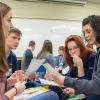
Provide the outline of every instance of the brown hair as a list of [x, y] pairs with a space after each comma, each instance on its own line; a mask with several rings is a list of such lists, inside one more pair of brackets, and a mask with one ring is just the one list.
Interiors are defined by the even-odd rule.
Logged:
[[[2, 26], [2, 13], [0, 9], [0, 72], [4, 73], [5, 74], [8, 70], [8, 68], [6, 60], [5, 45], [5, 38]], [[1, 4], [0, 7], [1, 9]]]
[[59, 50], [65, 51], [63, 50], [65, 50], [65, 47], [63, 46], [59, 46]]
[[[93, 30], [95, 35], [96, 41], [97, 42], [100, 44], [100, 15], [91, 15], [87, 17], [88, 18], [83, 19], [82, 23], [82, 27], [83, 27], [88, 24], [92, 27]], [[85, 33], [83, 32], [84, 37], [85, 35]]]
[[2, 16], [4, 17], [11, 9], [7, 4], [0, 2], [0, 9], [1, 7], [0, 12], [2, 12]]
[[73, 65], [73, 60], [69, 53], [68, 48], [68, 42], [73, 41], [77, 44], [80, 49], [80, 51], [82, 51], [80, 56], [83, 62], [84, 65], [85, 63], [87, 58], [90, 53], [95, 52], [94, 50], [86, 47], [81, 37], [77, 35], [71, 35], [66, 39], [65, 44], [65, 58], [67, 62], [67, 63], [71, 68]]
[[30, 41], [29, 44], [29, 46], [34, 47], [35, 43], [35, 41]]
[[22, 35], [21, 31], [17, 28], [13, 27], [14, 28], [11, 28], [8, 35], [12, 34], [13, 33], [19, 36], [23, 36]]
[[38, 53], [37, 58], [38, 59], [42, 59], [47, 52], [51, 53], [52, 55], [52, 42], [49, 40], [45, 40], [41, 51]]

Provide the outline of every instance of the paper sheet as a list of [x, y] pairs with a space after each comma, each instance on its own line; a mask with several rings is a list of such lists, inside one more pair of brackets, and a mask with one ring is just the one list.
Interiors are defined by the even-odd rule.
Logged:
[[32, 59], [30, 64], [28, 68], [29, 69], [27, 69], [25, 74], [28, 76], [33, 72], [34, 72], [44, 63], [45, 59]]
[[48, 71], [52, 74], [53, 74], [57, 76], [61, 76], [61, 74], [54, 69], [50, 64], [46, 63], [42, 65], [48, 70], [46, 71]]
[[60, 86], [58, 84], [53, 81], [49, 81], [41, 78], [39, 78], [40, 82], [45, 85], [54, 86]]

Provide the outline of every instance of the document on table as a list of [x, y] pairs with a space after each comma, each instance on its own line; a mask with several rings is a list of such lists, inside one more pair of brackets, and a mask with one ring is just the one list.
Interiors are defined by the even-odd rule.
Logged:
[[45, 85], [52, 86], [60, 86], [58, 84], [53, 81], [49, 81], [45, 79], [39, 78], [40, 82]]
[[32, 59], [30, 64], [28, 68], [29, 69], [27, 69], [25, 74], [28, 76], [37, 70], [45, 61], [45, 59]]
[[24, 92], [14, 97], [12, 100], [26, 100], [32, 97], [46, 92], [51, 91], [49, 89], [45, 88], [40, 86], [40, 87], [31, 88], [24, 90]]
[[50, 64], [46, 63], [42, 65], [48, 70], [46, 71], [48, 71], [52, 74], [53, 74], [57, 76], [61, 76], [61, 74], [54, 69]]

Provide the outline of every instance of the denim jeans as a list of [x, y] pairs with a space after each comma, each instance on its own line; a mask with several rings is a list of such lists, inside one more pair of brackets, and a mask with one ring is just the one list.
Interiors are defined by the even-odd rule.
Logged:
[[59, 99], [58, 95], [54, 92], [52, 91], [48, 91], [50, 92], [43, 93], [30, 98], [31, 99], [26, 99], [29, 100], [59, 100]]

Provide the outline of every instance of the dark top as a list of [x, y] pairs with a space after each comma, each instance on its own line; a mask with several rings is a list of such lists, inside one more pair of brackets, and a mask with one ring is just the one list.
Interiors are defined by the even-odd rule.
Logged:
[[11, 51], [10, 50], [9, 56], [8, 54], [7, 60], [9, 67], [9, 71], [11, 68], [11, 72], [10, 75], [15, 72], [15, 71], [19, 69], [18, 66], [17, 62], [17, 58], [15, 54]]
[[22, 62], [22, 68], [25, 72], [26, 71], [30, 63], [33, 58], [33, 55], [31, 50], [29, 49], [27, 49], [24, 53], [24, 54]]
[[49, 63], [54, 69], [55, 67], [55, 59], [51, 53], [47, 52], [44, 56], [43, 59], [45, 59], [45, 62], [43, 63]]
[[58, 55], [56, 58], [56, 66], [64, 68], [67, 67], [67, 64], [65, 60], [63, 55]]
[[6, 76], [1, 73], [0, 74], [0, 100], [9, 100], [7, 96], [5, 95], [4, 95], [6, 84]]
[[84, 76], [80, 77], [78, 77], [78, 75], [77, 71], [78, 73], [77, 69], [78, 71], [77, 67], [74, 67], [70, 69], [67, 75], [73, 78], [75, 78], [88, 79], [88, 80], [92, 79], [92, 75], [93, 71], [94, 63], [96, 53], [91, 53], [88, 57], [86, 62], [84, 66]]

